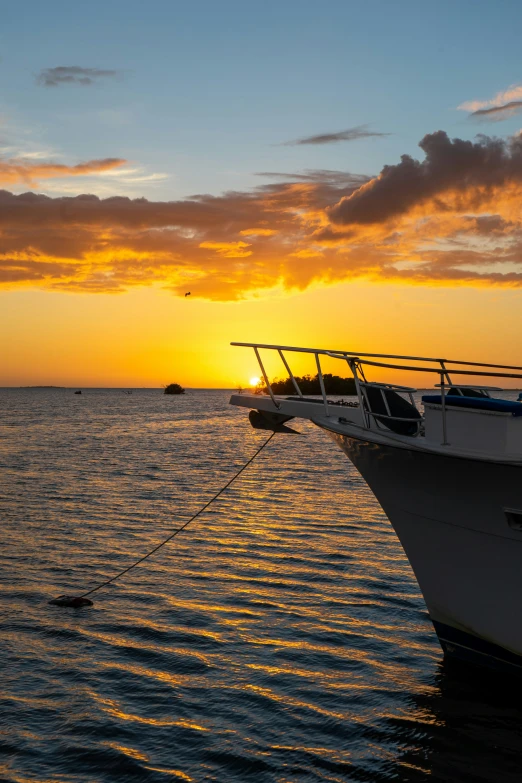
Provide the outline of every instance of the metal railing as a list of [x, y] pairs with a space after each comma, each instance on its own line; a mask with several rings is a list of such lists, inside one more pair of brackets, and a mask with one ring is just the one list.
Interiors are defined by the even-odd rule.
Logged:
[[[465, 376], [522, 379], [522, 367], [516, 366], [474, 362], [440, 358], [356, 352], [334, 349], [306, 348], [290, 346], [255, 343], [231, 342], [232, 346], [253, 348], [268, 392], [275, 407], [280, 408], [280, 403], [273, 391], [260, 354], [260, 350], [271, 350], [277, 352], [300, 399], [305, 398], [285, 356], [285, 352], [310, 354], [314, 356], [325, 414], [330, 417], [330, 409], [320, 360], [320, 356], [346, 361], [353, 375], [356, 393], [362, 415], [363, 426], [369, 429], [372, 421], [378, 426], [377, 418], [398, 421], [419, 421], [391, 415], [385, 390], [408, 394], [412, 405], [416, 408], [413, 398], [416, 388], [368, 381], [364, 373], [364, 367], [372, 367], [402, 371], [438, 374], [440, 380], [435, 386], [440, 387], [442, 419], [442, 445], [448, 445], [447, 431], [446, 388], [459, 385], [452, 381], [452, 376]], [[386, 414], [372, 411], [365, 389], [369, 387], [380, 388]], [[403, 362], [423, 362], [431, 366], [422, 366], [376, 360], [391, 360]], [[490, 387], [477, 385], [461, 387], [488, 390], [498, 390], [498, 387]], [[520, 373], [496, 372], [492, 370], [518, 370]], [[462, 367], [472, 367], [477, 369], [462, 369]]]

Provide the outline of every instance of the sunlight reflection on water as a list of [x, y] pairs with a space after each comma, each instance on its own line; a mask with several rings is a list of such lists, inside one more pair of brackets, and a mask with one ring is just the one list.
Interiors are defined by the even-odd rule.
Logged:
[[59, 390], [0, 390], [0, 447], [2, 543], [0, 566], [2, 657], [0, 724], [0, 777], [7, 781], [267, 781], [369, 781], [406, 780], [519, 781], [519, 692], [443, 663], [441, 652], [409, 565], [381, 509], [356, 471], [331, 441], [310, 423], [297, 422], [301, 437], [279, 435], [229, 490], [171, 545], [96, 596], [92, 610], [66, 610], [46, 605], [48, 599], [61, 593], [76, 593], [119, 571], [200, 508], [254, 452], [267, 435], [251, 429], [244, 411], [230, 407], [226, 391], [191, 391], [183, 397], [167, 397], [156, 391], [85, 390], [81, 397]]

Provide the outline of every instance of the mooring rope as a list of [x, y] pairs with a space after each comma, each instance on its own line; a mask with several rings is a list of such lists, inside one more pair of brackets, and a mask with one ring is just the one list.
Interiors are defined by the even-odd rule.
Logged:
[[61, 596], [48, 602], [60, 606], [71, 606], [75, 607], [89, 605], [93, 603], [86, 598], [104, 587], [115, 581], [150, 557], [184, 530], [214, 502], [244, 471], [256, 458], [260, 453], [269, 443], [276, 433], [273, 431], [266, 440], [257, 450], [254, 454], [234, 475], [222, 488], [185, 523], [174, 531], [145, 555], [114, 576], [96, 586], [90, 590], [76, 597], [65, 596]]

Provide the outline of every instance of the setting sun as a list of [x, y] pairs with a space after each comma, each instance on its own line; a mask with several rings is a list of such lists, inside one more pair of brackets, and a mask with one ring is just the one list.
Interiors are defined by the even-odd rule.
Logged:
[[250, 384], [250, 386], [254, 387], [258, 385], [260, 382], [260, 378], [258, 377], [252, 377], [249, 382]]

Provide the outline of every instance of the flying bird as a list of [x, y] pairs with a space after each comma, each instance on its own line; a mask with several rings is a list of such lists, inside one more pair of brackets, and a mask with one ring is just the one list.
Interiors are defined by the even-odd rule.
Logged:
[[187, 292], [183, 295], [186, 297], [191, 295], [191, 294], [190, 290], [189, 292]]

